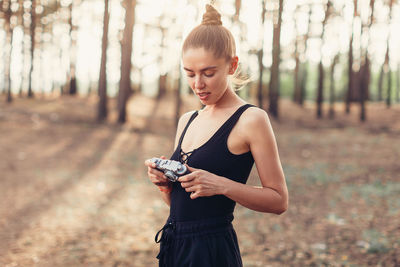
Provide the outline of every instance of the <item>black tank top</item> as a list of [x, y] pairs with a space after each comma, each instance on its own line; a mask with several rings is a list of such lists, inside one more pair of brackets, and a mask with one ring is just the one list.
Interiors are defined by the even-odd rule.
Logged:
[[[182, 141], [189, 125], [198, 116], [198, 110], [193, 113], [182, 133], [176, 149], [170, 159], [186, 163], [192, 167], [205, 170], [217, 175], [245, 184], [252, 168], [254, 161], [251, 151], [239, 155], [233, 154], [228, 150], [227, 141], [230, 133], [240, 117], [245, 110], [254, 105], [246, 104], [239, 108], [215, 133], [208, 141], [198, 148], [190, 152], [184, 153], [181, 148]], [[200, 197], [192, 200], [189, 193], [182, 188], [180, 182], [175, 182], [171, 194], [170, 217], [177, 221], [189, 221], [222, 216], [227, 215], [233, 212], [236, 202], [222, 195], [217, 195], [209, 197]]]

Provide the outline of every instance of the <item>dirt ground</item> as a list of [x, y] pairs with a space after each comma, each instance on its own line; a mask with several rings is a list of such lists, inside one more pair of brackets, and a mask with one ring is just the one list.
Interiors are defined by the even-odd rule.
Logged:
[[[146, 158], [171, 154], [174, 134], [174, 100], [167, 97], [159, 102], [145, 96], [134, 95], [129, 103], [129, 121], [124, 125], [115, 124], [115, 112], [111, 113], [109, 122], [102, 124], [95, 123], [96, 97], [84, 98], [75, 97], [24, 99], [17, 99], [11, 104], [5, 104], [4, 97], [0, 98], [0, 266], [156, 266], [158, 247], [153, 237], [168, 216], [168, 208], [162, 201], [156, 188], [148, 181], [143, 163]], [[281, 101], [279, 120], [271, 119], [277, 140], [281, 159], [288, 185], [290, 198], [289, 209], [282, 215], [258, 213], [237, 205], [234, 222], [245, 267], [260, 266], [400, 266], [400, 105], [388, 109], [382, 104], [369, 104], [367, 113], [368, 120], [365, 124], [358, 121], [359, 108], [355, 105], [350, 115], [345, 115], [342, 106], [338, 104], [336, 120], [316, 120], [312, 103], [301, 109], [287, 101]], [[196, 99], [186, 98], [181, 112], [199, 108]], [[259, 185], [257, 174], [254, 168], [248, 184]], [[110, 105], [113, 111], [115, 103], [111, 100]]]

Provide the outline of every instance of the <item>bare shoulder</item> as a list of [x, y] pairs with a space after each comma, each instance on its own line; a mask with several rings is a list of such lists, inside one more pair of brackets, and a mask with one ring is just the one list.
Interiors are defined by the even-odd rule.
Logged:
[[178, 122], [178, 131], [179, 129], [179, 128], [184, 126], [185, 125], [186, 125], [190, 118], [196, 111], [197, 110], [195, 110], [187, 112], [182, 115], [181, 116]]
[[266, 111], [257, 107], [250, 107], [243, 113], [238, 122], [239, 130], [241, 134], [245, 139], [248, 144], [259, 141], [259, 139], [263, 139], [273, 137], [273, 132], [269, 117]]
[[256, 107], [250, 107], [243, 113], [240, 119], [240, 123], [245, 127], [255, 127], [270, 124], [269, 118], [267, 112], [264, 110], [260, 108]]

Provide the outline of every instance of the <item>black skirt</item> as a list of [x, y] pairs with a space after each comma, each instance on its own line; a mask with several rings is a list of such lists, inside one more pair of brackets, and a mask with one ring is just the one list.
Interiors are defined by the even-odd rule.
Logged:
[[231, 214], [227, 216], [194, 221], [176, 222], [169, 217], [163, 228], [157, 234], [155, 238], [157, 243], [160, 243], [160, 251], [157, 256], [160, 267], [222, 267], [242, 267], [242, 262], [236, 234], [232, 225], [233, 215]]

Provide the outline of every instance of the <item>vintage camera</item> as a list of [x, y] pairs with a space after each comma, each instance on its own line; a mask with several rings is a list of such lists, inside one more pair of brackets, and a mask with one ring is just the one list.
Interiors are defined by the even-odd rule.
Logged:
[[188, 171], [187, 167], [183, 164], [182, 163], [177, 161], [164, 159], [156, 158], [152, 158], [151, 161], [152, 162], [156, 164], [156, 169], [157, 169], [163, 172], [168, 179], [173, 182], [176, 182], [179, 177], [184, 175], [189, 172]]

